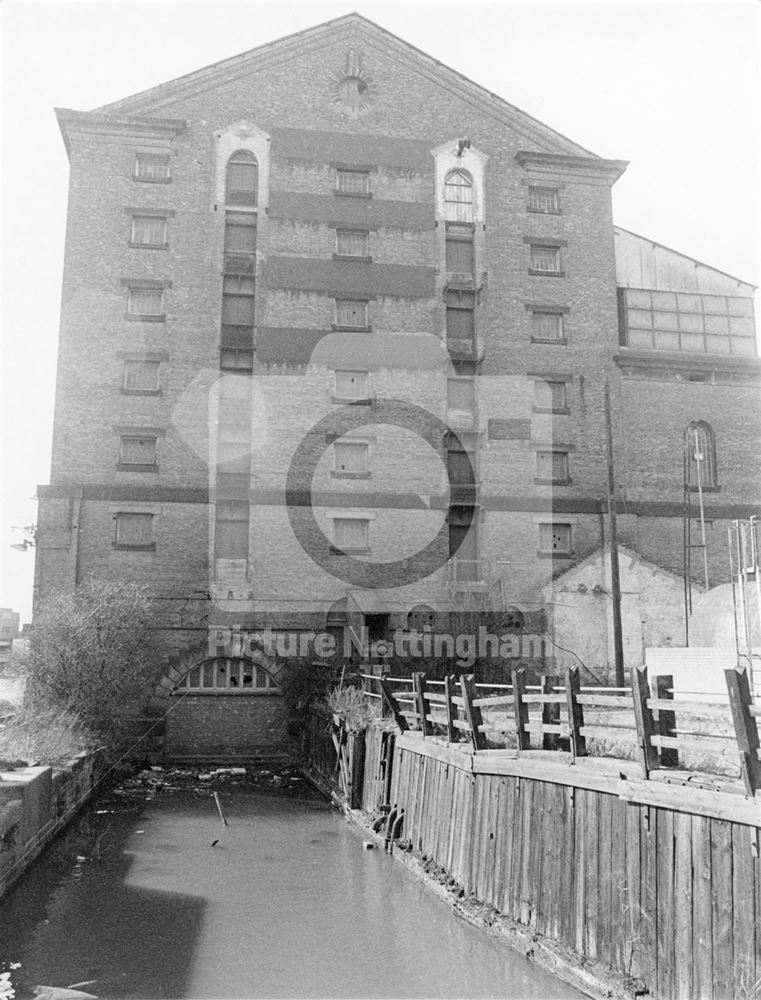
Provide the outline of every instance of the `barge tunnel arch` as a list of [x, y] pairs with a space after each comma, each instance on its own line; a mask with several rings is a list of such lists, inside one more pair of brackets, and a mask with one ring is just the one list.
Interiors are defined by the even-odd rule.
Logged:
[[152, 746], [171, 756], [238, 756], [283, 751], [287, 744], [287, 713], [283, 693], [277, 681], [285, 666], [259, 649], [251, 649], [243, 656], [209, 656], [208, 644], [202, 643], [181, 653], [168, 664], [150, 699], [147, 710]]

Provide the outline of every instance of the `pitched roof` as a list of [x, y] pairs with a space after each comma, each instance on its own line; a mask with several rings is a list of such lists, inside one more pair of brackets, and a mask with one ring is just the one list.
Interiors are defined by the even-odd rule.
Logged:
[[595, 154], [446, 65], [356, 12], [352, 12], [257, 47], [141, 92], [92, 110], [110, 115], [154, 114], [165, 105], [219, 85], [231, 79], [301, 55], [307, 50], [326, 42], [340, 29], [349, 29], [361, 33], [366, 44], [380, 44], [393, 48], [398, 59], [407, 61], [419, 72], [425, 73], [440, 85], [455, 89], [461, 98], [470, 100], [484, 112], [509, 125], [549, 152], [596, 158]]

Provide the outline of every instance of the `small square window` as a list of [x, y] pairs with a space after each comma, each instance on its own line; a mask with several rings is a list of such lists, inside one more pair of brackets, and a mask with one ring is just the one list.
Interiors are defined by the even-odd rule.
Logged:
[[170, 180], [169, 159], [168, 155], [137, 153], [135, 158], [134, 179], [140, 181], [159, 183], [165, 183]]
[[369, 235], [367, 231], [337, 230], [336, 234], [337, 254], [341, 256], [360, 257], [364, 258], [369, 256]]
[[163, 302], [164, 290], [160, 288], [129, 288], [127, 310], [129, 316], [145, 316], [156, 317], [163, 316]]
[[553, 412], [567, 412], [568, 407], [567, 392], [567, 385], [565, 381], [553, 381], [537, 380], [534, 385], [535, 390], [534, 405], [536, 409]]
[[356, 551], [367, 551], [369, 547], [369, 520], [361, 518], [333, 518], [334, 544], [335, 548], [345, 552]]
[[156, 361], [136, 360], [128, 360], [124, 362], [123, 381], [123, 388], [124, 392], [147, 393], [155, 393], [159, 391], [159, 380], [160, 362]]
[[369, 445], [365, 442], [339, 441], [334, 444], [334, 472], [338, 475], [367, 475], [369, 468]]
[[369, 374], [365, 371], [344, 371], [336, 370], [334, 374], [334, 396], [340, 399], [356, 400], [369, 398]]
[[559, 203], [559, 191], [555, 188], [543, 187], [531, 185], [528, 190], [528, 209], [533, 212], [552, 214], [556, 214], [560, 212]]
[[570, 477], [569, 468], [569, 456], [567, 452], [563, 451], [546, 450], [536, 452], [537, 472], [537, 479], [542, 481], [563, 482], [568, 481]]
[[130, 241], [132, 245], [162, 247], [166, 246], [167, 240], [167, 221], [165, 217], [143, 216], [133, 216], [132, 223]]
[[224, 250], [226, 254], [242, 254], [249, 255], [255, 253], [257, 240], [257, 220], [255, 214], [247, 215], [240, 213], [227, 213], [226, 217], [224, 235]]
[[570, 555], [572, 551], [572, 528], [570, 524], [564, 523], [541, 523], [539, 527], [539, 550], [542, 554], [559, 555]]
[[342, 194], [357, 195], [362, 195], [366, 196], [370, 194], [369, 175], [368, 171], [362, 171], [343, 169], [337, 170], [337, 192]]
[[115, 515], [115, 537], [114, 544], [116, 548], [143, 550], [150, 550], [155, 549], [153, 526], [154, 515], [149, 513], [131, 513], [123, 512]]
[[220, 370], [241, 372], [239, 371], [251, 372], [253, 368], [253, 350], [249, 348], [229, 348], [225, 347], [221, 350], [220, 357]]
[[561, 258], [560, 247], [535, 244], [531, 244], [530, 249], [529, 268], [531, 272], [551, 274], [561, 274]]
[[336, 300], [336, 324], [338, 328], [353, 329], [366, 329], [368, 326], [368, 302], [363, 300]]
[[536, 340], [545, 341], [557, 341], [559, 342], [564, 340], [564, 318], [562, 313], [538, 310], [532, 311], [532, 338]]
[[157, 456], [156, 452], [157, 440], [155, 436], [122, 435], [120, 439], [119, 464], [120, 468], [130, 467], [136, 471], [155, 471]]

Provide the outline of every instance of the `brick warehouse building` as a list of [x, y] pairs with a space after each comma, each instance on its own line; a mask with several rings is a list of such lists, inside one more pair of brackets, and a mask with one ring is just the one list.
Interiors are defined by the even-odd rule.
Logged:
[[[278, 662], [293, 651], [291, 633], [388, 637], [395, 631], [455, 631], [459, 612], [490, 607], [509, 628], [553, 627], [544, 587], [609, 543], [607, 385], [619, 542], [656, 566], [704, 585], [703, 557], [695, 549], [702, 503], [710, 586], [727, 579], [726, 522], [759, 511], [759, 366], [750, 285], [613, 225], [610, 190], [627, 163], [598, 157], [355, 13], [348, 15], [91, 112], [57, 111], [71, 166], [51, 484], [40, 488], [35, 598], [68, 591], [88, 577], [146, 582], [161, 600], [170, 667], [155, 705], [162, 706], [177, 683], [186, 698], [171, 718], [176, 745], [251, 739], [252, 722], [273, 735], [281, 724], [277, 700], [239, 696], [276, 694]], [[228, 628], [247, 635], [271, 628], [285, 634], [252, 664], [222, 640]], [[671, 631], [684, 642], [681, 611]]]

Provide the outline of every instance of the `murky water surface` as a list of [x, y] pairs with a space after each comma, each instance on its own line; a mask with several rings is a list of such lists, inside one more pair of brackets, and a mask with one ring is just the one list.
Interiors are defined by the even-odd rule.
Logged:
[[230, 826], [223, 828], [210, 790], [185, 789], [156, 795], [104, 796], [37, 864], [0, 906], [0, 973], [9, 971], [16, 998], [30, 997], [35, 984], [66, 986], [91, 979], [87, 992], [110, 998], [449, 997], [561, 998], [582, 996], [484, 933], [459, 920], [413, 876], [381, 851], [363, 849], [362, 836], [319, 799], [275, 797], [238, 789], [218, 793]]

